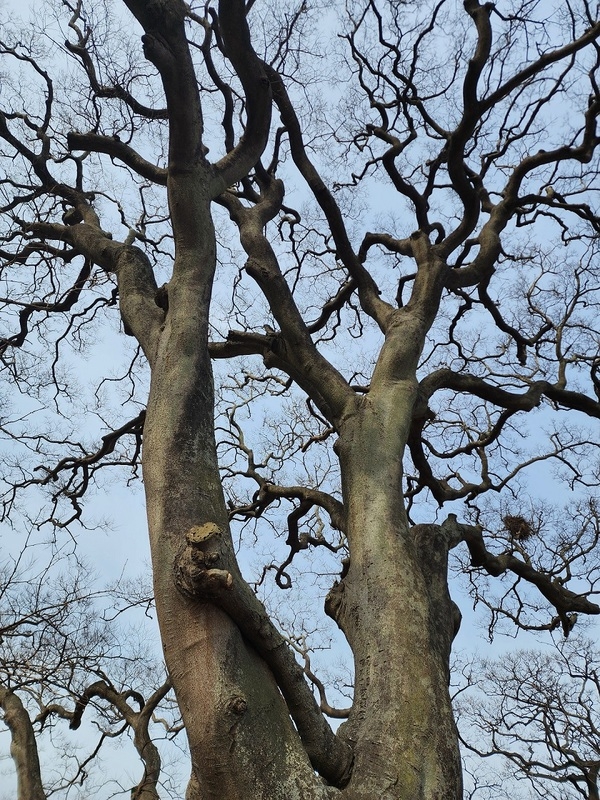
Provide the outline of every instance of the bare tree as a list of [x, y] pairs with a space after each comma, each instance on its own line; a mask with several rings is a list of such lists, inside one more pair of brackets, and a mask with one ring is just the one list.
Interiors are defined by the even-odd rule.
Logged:
[[530, 786], [528, 797], [572, 798], [599, 799], [600, 744], [600, 696], [599, 653], [594, 643], [579, 636], [557, 643], [556, 648], [545, 652], [521, 650], [494, 661], [471, 663], [470, 686], [478, 690], [476, 694], [464, 693], [461, 698], [459, 721], [467, 748], [481, 757], [502, 756], [505, 768], [498, 769], [498, 778], [505, 777], [504, 785], [512, 787], [504, 795], [498, 788], [502, 783], [501, 778], [497, 783], [496, 796], [514, 797], [514, 777]]
[[[96, 781], [106, 785], [113, 796], [121, 778], [116, 770], [109, 781], [96, 767], [95, 760], [103, 756], [110, 742], [130, 736], [141, 762], [142, 777], [130, 794], [148, 800], [158, 798], [158, 781], [169, 783], [161, 772], [161, 757], [151, 729], [155, 715], [160, 714], [171, 734], [177, 730], [177, 717], [168, 722], [169, 708], [158, 709], [172, 687], [147, 646], [123, 625], [115, 625], [114, 614], [122, 615], [126, 608], [121, 600], [115, 607], [116, 586], [109, 592], [91, 590], [92, 575], [69, 554], [54, 554], [52, 562], [42, 569], [28, 561], [26, 547], [15, 561], [7, 560], [0, 571], [0, 595], [2, 602], [0, 617], [0, 716], [10, 735], [10, 750], [17, 772], [17, 800], [44, 800], [50, 796], [74, 796], [75, 788], [84, 784], [88, 794]], [[87, 723], [79, 748], [73, 748], [73, 736], [65, 737], [65, 727], [78, 732], [85, 715]]]
[[[10, 417], [3, 430], [21, 454], [7, 480], [4, 514], [25, 513], [23, 497], [43, 495], [36, 525], [71, 528], [82, 518], [84, 498], [108, 468], [137, 468], [140, 444], [157, 610], [166, 662], [186, 729], [192, 760], [187, 800], [245, 798], [454, 799], [463, 795], [459, 747], [448, 686], [450, 651], [461, 616], [448, 591], [448, 553], [462, 548], [479, 597], [488, 577], [500, 582], [511, 602], [491, 605], [523, 627], [571, 630], [575, 614], [598, 614], [597, 524], [585, 497], [598, 483], [597, 439], [589, 425], [600, 417], [597, 187], [600, 30], [596, 5], [588, 0], [551, 4], [525, 0], [501, 4], [348, 0], [336, 16], [319, 5], [232, 1], [199, 5], [176, 0], [126, 0], [113, 6], [63, 0], [37, 29], [3, 36], [4, 81], [2, 97], [2, 283], [7, 316], [2, 360], [17, 389], [56, 409], [59, 428], [32, 431], [40, 406]], [[269, 529], [285, 533], [285, 555], [274, 554], [255, 582], [291, 586], [309, 557], [341, 571], [325, 597], [325, 611], [343, 634], [354, 656], [354, 692], [347, 719], [336, 733], [325, 720], [326, 702], [300, 639], [293, 640], [305, 666], [242, 574], [235, 554], [239, 541], [261, 541]], [[120, 375], [124, 413], [99, 390], [89, 408], [86, 442], [74, 419], [84, 408], [62, 356], [88, 343], [101, 354], [86, 325], [112, 321], [117, 306], [125, 333], [134, 339], [130, 365]], [[530, 515], [523, 489], [528, 467], [552, 462], [578, 496], [570, 524], [550, 533]], [[444, 522], [435, 522], [431, 501], [455, 504]], [[499, 495], [502, 509], [484, 499]]]

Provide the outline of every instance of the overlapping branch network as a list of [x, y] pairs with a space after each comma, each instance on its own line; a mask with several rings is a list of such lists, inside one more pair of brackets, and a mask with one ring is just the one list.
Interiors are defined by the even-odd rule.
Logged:
[[[63, 343], [119, 303], [123, 332], [134, 335], [151, 366], [170, 310], [174, 249], [193, 262], [207, 238], [194, 221], [214, 202], [220, 245], [209, 351], [214, 362], [240, 358], [265, 367], [246, 371], [249, 386], [275, 386], [283, 398], [307, 398], [311, 424], [290, 426], [291, 446], [276, 419], [266, 457], [255, 457], [251, 416], [241, 425], [236, 390], [223, 391], [219, 435], [231, 519], [243, 523], [285, 508], [286, 556], [270, 564], [281, 587], [290, 587], [291, 561], [313, 547], [346, 557], [345, 516], [331, 444], [346, 422], [368, 398], [403, 383], [415, 389], [403, 486], [397, 486], [415, 520], [417, 499], [469, 502], [474, 524], [447, 523], [412, 530], [420, 547], [439, 534], [449, 546], [466, 542], [470, 571], [511, 579], [510, 602], [490, 602], [491, 611], [529, 627], [572, 627], [573, 613], [597, 613], [598, 568], [587, 569], [588, 584], [568, 587], [582, 563], [597, 557], [597, 513], [583, 503], [570, 549], [548, 532], [534, 549], [486, 521], [483, 495], [507, 489], [519, 498], [519, 480], [531, 465], [550, 461], [563, 468], [573, 489], [597, 484], [597, 439], [588, 429], [600, 416], [597, 186], [600, 28], [592, 3], [582, 0], [542, 20], [531, 3], [515, 3], [511, 14], [468, 0], [457, 13], [444, 0], [415, 9], [399, 3], [348, 3], [343, 54], [334, 53], [336, 77], [304, 73], [299, 53], [316, 48], [317, 17], [303, 2], [269, 27], [253, 17], [253, 3], [231, 2], [227, 14], [208, 4], [202, 11], [175, 1], [155, 4], [129, 0], [125, 4], [144, 29], [143, 50], [115, 36], [113, 52], [102, 51], [103, 34], [85, 3], [69, 3], [68, 42], [58, 50], [70, 59], [72, 82], [66, 95], [52, 78], [34, 38], [5, 40], [0, 52], [41, 93], [37, 108], [24, 105], [23, 80], [3, 92], [0, 119], [2, 153], [0, 254], [3, 279], [18, 277], [0, 299], [8, 318], [1, 342], [3, 364], [27, 388], [46, 335], [55, 350], [46, 378], [60, 408], [70, 386], [55, 367]], [[144, 430], [138, 402], [129, 422], [111, 422], [97, 446], [54, 456], [10, 481], [7, 509], [23, 488], [57, 482], [75, 514], [62, 520], [53, 511], [46, 518], [59, 526], [80, 517], [82, 498], [103, 465], [137, 463]], [[299, 668], [278, 634], [245, 594], [214, 591], [214, 596], [266, 660], [293, 706]], [[40, 461], [58, 443], [45, 433], [29, 441]], [[519, 593], [523, 584], [535, 586], [543, 599], [539, 606]], [[118, 459], [112, 455], [125, 438], [132, 443]], [[193, 539], [186, 544], [190, 561], [199, 556]], [[343, 112], [337, 119], [331, 107], [338, 99]], [[319, 753], [320, 727], [310, 744]], [[304, 480], [287, 480], [295, 467]], [[356, 90], [339, 88], [354, 78]], [[213, 278], [208, 265], [203, 291]], [[364, 196], [376, 210], [363, 211]]]

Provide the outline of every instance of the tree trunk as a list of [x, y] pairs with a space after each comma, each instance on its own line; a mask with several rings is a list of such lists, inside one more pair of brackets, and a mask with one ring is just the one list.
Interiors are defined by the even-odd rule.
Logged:
[[357, 413], [346, 422], [337, 446], [342, 468], [343, 495], [347, 511], [347, 532], [351, 555], [348, 573], [328, 596], [327, 609], [344, 630], [355, 656], [355, 696], [352, 714], [339, 732], [353, 744], [356, 758], [348, 795], [353, 800], [434, 800], [462, 798], [461, 769], [457, 737], [448, 688], [450, 647], [457, 619], [447, 588], [447, 568], [448, 538], [440, 526], [419, 526], [409, 529], [402, 494], [402, 456], [415, 395], [415, 382], [405, 381], [370, 392], [360, 403]]
[[191, 530], [211, 530], [206, 553], [215, 580], [242, 580], [236, 564], [217, 463], [213, 424], [213, 384], [207, 345], [207, 322], [214, 257], [214, 232], [208, 215], [204, 216], [204, 250], [178, 253], [169, 292], [169, 309], [152, 366], [151, 388], [145, 425], [143, 463], [153, 565], [156, 605], [166, 662], [187, 731], [192, 759], [192, 776], [187, 793], [188, 800], [267, 798], [286, 800], [327, 797], [327, 789], [315, 775], [290, 718], [278, 687], [265, 663], [245, 641], [235, 623], [208, 598], [187, 598], [176, 588], [174, 567]]
[[42, 784], [36, 738], [30, 718], [19, 697], [10, 690], [0, 686], [0, 706], [4, 713], [4, 720], [11, 733], [11, 742], [10, 751], [17, 771], [17, 800], [47, 800]]
[[401, 490], [401, 446], [389, 447], [391, 441], [403, 443], [415, 388], [408, 382], [391, 392], [368, 396], [345, 425], [338, 446], [342, 469], [348, 535], [352, 556], [348, 574], [328, 597], [328, 608], [348, 637], [355, 659], [356, 677], [354, 711], [339, 733], [354, 748], [355, 758], [351, 782], [342, 792], [326, 787], [313, 772], [276, 683], [267, 667], [226, 614], [208, 601], [186, 598], [175, 586], [173, 566], [190, 529], [213, 523], [219, 531], [215, 545], [215, 568], [241, 581], [235, 563], [216, 462], [212, 423], [212, 387], [208, 357], [193, 347], [192, 364], [182, 368], [182, 345], [167, 322], [154, 368], [145, 434], [144, 471], [151, 533], [157, 609], [166, 659], [186, 727], [192, 756], [192, 775], [187, 800], [218, 798], [236, 800], [346, 797], [350, 800], [435, 800], [461, 798], [461, 768], [448, 688], [449, 656], [455, 621], [446, 583], [448, 542], [436, 526], [408, 527]]

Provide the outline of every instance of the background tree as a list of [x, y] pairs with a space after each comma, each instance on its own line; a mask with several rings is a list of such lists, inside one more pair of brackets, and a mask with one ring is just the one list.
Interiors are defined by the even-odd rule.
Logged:
[[[597, 800], [599, 792], [600, 749], [599, 656], [595, 642], [575, 636], [567, 640], [558, 642], [554, 649], [542, 651], [520, 650], [496, 660], [472, 663], [468, 673], [470, 687], [479, 691], [471, 696], [469, 691], [460, 698], [459, 722], [467, 749], [482, 757], [501, 756], [504, 761], [495, 790], [497, 797], [515, 797], [514, 776], [529, 787], [521, 796]], [[507, 780], [511, 787], [509, 791], [500, 789], [503, 783], [506, 788]]]
[[[22, 550], [17, 560], [7, 559], [1, 568], [0, 659], [0, 717], [10, 737], [10, 750], [17, 772], [17, 796], [19, 800], [44, 800], [50, 796], [82, 796], [78, 788], [84, 785], [86, 798], [100, 786], [111, 794], [132, 790], [129, 776], [138, 773], [131, 795], [146, 800], [158, 798], [158, 784], [170, 795], [169, 767], [161, 775], [161, 759], [156, 741], [161, 738], [153, 719], [159, 713], [164, 723], [163, 736], [177, 732], [178, 720], [164, 701], [171, 688], [161, 664], [157, 664], [139, 622], [126, 627], [122, 622], [124, 612], [132, 606], [132, 598], [124, 595], [122, 587], [114, 586], [108, 591], [95, 591], [89, 587], [94, 579], [72, 553], [54, 551], [51, 563], [42, 568], [32, 558], [31, 543]], [[114, 768], [108, 778], [98, 761], [113, 763], [115, 757], [114, 740], [127, 750], [123, 740], [130, 736], [134, 747], [141, 762], [137, 770], [132, 762], [124, 775]], [[8, 789], [5, 775], [2, 789]]]
[[[596, 189], [599, 111], [597, 6], [585, 0], [550, 7], [535, 2], [406, 4], [366, 1], [345, 3], [339, 20], [317, 5], [283, 6], [237, 0], [199, 6], [174, 0], [127, 0], [113, 7], [62, 1], [43, 30], [3, 36], [6, 81], [2, 95], [3, 287], [7, 318], [2, 355], [8, 375], [30, 404], [3, 425], [14, 451], [5, 500], [5, 515], [31, 514], [28, 498], [42, 496], [34, 526], [72, 529], [82, 517], [84, 498], [111, 468], [137, 467], [140, 441], [157, 613], [166, 661], [188, 736], [192, 771], [186, 798], [458, 798], [462, 792], [458, 739], [448, 690], [450, 651], [461, 617], [448, 589], [448, 553], [460, 544], [479, 598], [486, 576], [500, 580], [502, 599], [491, 607], [525, 627], [572, 629], [575, 614], [597, 614], [597, 535], [584, 494], [598, 484], [598, 454], [589, 423], [600, 416]], [[235, 547], [281, 529], [286, 514], [286, 555], [270, 560], [253, 583], [292, 586], [310, 552], [330, 585], [324, 607], [351, 647], [354, 665], [353, 705], [334, 734], [289, 644], [240, 570]], [[113, 320], [116, 306], [135, 348], [122, 378], [123, 408], [105, 401], [106, 381], [99, 376], [86, 437], [103, 437], [95, 446], [77, 436], [75, 418], [86, 410], [63, 354], [91, 343], [96, 373], [106, 365], [86, 325]], [[568, 524], [548, 536], [521, 491], [527, 467], [551, 460], [577, 493]], [[329, 53], [333, 85], [325, 92], [319, 58]], [[49, 405], [57, 415], [45, 430], [33, 426]], [[430, 500], [453, 511], [438, 523]], [[499, 492], [501, 506], [484, 498]]]

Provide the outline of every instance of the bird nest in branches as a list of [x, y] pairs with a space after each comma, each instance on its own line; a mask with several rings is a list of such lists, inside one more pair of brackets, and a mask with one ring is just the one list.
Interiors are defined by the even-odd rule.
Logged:
[[530, 522], [522, 516], [505, 515], [502, 520], [507, 530], [513, 539], [523, 541], [531, 538], [535, 532]]

